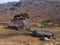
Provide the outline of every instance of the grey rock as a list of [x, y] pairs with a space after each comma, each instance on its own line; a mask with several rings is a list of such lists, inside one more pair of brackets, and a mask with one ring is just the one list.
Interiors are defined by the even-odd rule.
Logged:
[[56, 34], [54, 32], [43, 30], [36, 30], [32, 32], [32, 36], [41, 37], [46, 37], [51, 38], [51, 37], [55, 39], [56, 38]]

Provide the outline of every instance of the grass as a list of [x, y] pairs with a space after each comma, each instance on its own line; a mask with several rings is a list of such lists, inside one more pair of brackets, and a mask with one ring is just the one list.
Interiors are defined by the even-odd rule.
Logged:
[[[17, 30], [11, 29], [7, 29], [3, 26], [0, 26], [0, 45], [4, 45], [2, 44], [6, 45], [60, 45], [60, 27], [56, 27], [44, 28], [43, 29], [49, 30], [55, 32], [56, 32], [57, 36], [57, 39], [56, 40], [52, 39], [51, 39], [48, 41], [41, 41], [40, 38], [34, 37], [31, 36], [31, 32], [34, 30], [38, 29], [42, 29], [38, 27], [32, 27], [31, 30], [27, 31], [28, 30]], [[8, 44], [8, 43], [9, 43], [10, 44]]]

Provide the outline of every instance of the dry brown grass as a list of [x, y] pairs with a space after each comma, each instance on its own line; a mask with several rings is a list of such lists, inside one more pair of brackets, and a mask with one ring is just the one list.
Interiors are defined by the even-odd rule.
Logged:
[[57, 36], [57, 39], [56, 40], [52, 39], [51, 39], [48, 41], [41, 41], [40, 38], [34, 37], [31, 36], [31, 34], [32, 30], [37, 29], [42, 29], [37, 27], [31, 27], [33, 28], [29, 31], [25, 30], [19, 30], [19, 31], [11, 29], [7, 29], [3, 26], [0, 26], [0, 45], [50, 45], [48, 44], [53, 45], [60, 45], [60, 27], [54, 27], [46, 28], [42, 28], [45, 29], [50, 30], [56, 32]]

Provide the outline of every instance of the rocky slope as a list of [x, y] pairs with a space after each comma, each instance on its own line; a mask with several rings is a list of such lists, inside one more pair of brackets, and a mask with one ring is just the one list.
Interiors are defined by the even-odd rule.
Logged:
[[22, 0], [18, 2], [11, 2], [4, 4], [0, 4], [0, 22], [10, 21], [13, 17], [15, 14], [20, 14], [22, 12], [27, 12], [30, 16], [32, 19], [43, 19], [47, 18], [52, 19], [59, 19], [60, 21], [60, 1], [56, 1], [44, 0]]

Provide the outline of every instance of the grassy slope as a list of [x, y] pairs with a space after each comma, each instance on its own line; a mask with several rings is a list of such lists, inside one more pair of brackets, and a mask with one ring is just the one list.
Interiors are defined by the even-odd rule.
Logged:
[[[56, 45], [60, 45], [59, 41], [60, 43], [60, 27], [56, 27], [46, 28], [43, 29], [49, 29], [50, 31], [50, 29], [55, 32], [56, 32], [57, 36], [57, 39], [56, 40], [52, 39], [48, 41], [42, 41], [38, 39], [40, 38], [34, 37], [33, 37], [30, 35], [32, 30], [35, 29], [35, 26], [34, 28], [33, 27], [31, 31], [21, 30], [23, 31], [18, 30], [20, 31], [9, 29], [7, 29], [2, 26], [0, 26], [0, 45], [45, 45], [49, 44], [52, 45], [52, 44]], [[36, 28], [36, 29], [37, 29], [38, 28]]]

